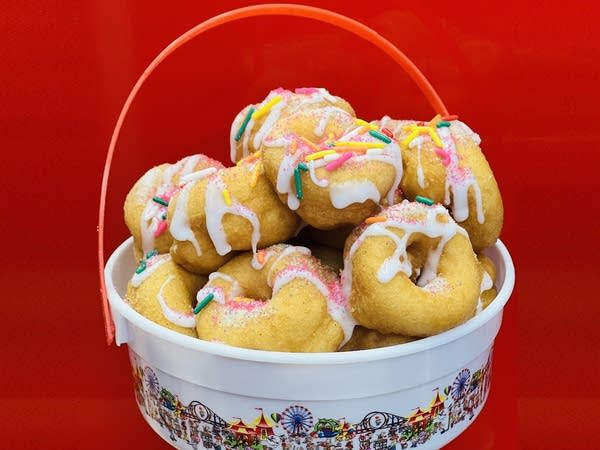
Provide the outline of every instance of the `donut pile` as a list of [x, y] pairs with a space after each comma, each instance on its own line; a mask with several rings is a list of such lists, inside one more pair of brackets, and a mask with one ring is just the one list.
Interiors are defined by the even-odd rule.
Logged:
[[434, 118], [427, 122], [396, 120], [387, 117], [369, 122], [359, 119], [348, 102], [322, 88], [302, 88], [291, 91], [280, 88], [271, 91], [261, 103], [246, 106], [233, 120], [230, 137], [231, 168], [200, 153], [152, 168], [135, 183], [124, 203], [125, 221], [133, 237], [135, 258], [140, 262], [128, 285], [126, 299], [135, 310], [158, 324], [196, 338], [245, 348], [295, 352], [322, 352], [366, 349], [400, 344], [439, 333], [463, 323], [487, 306], [496, 296], [494, 263], [482, 252], [497, 241], [503, 222], [502, 200], [494, 176], [479, 146], [480, 138], [454, 116]]

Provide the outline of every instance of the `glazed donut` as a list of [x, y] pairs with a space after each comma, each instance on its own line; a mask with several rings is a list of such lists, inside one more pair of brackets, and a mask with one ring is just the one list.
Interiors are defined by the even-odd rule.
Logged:
[[209, 282], [197, 293], [197, 329], [199, 338], [240, 347], [275, 351], [310, 352], [336, 351], [351, 336], [354, 323], [349, 311], [346, 299], [342, 293], [339, 279], [334, 272], [320, 264], [306, 248], [280, 244], [261, 251], [263, 256], [256, 261], [250, 253], [238, 255], [209, 277]]
[[479, 253], [478, 258], [482, 272], [482, 280], [480, 288], [480, 295], [477, 307], [477, 313], [481, 312], [484, 309], [494, 300], [497, 294], [497, 291], [494, 285], [496, 280], [496, 269], [492, 260], [488, 257]]
[[354, 329], [351, 339], [339, 350], [342, 351], [351, 351], [372, 349], [407, 343], [415, 340], [416, 338], [391, 333], [389, 334], [385, 334], [357, 325]]
[[[236, 162], [260, 149], [262, 141], [279, 121], [299, 111], [307, 112], [312, 110], [332, 106], [331, 110], [342, 109], [354, 115], [353, 109], [344, 99], [332, 95], [324, 88], [297, 88], [294, 92], [281, 88], [271, 91], [261, 103], [247, 106], [239, 112], [233, 121], [230, 133], [231, 162]], [[318, 122], [311, 129], [320, 138], [324, 133], [324, 123]]]
[[169, 232], [166, 214], [169, 201], [178, 190], [180, 181], [194, 172], [211, 167], [218, 168], [223, 168], [221, 163], [205, 156], [199, 154], [186, 157], [174, 164], [162, 164], [147, 171], [135, 184], [127, 195], [124, 205], [124, 214], [125, 222], [134, 239], [134, 251], [136, 259], [140, 259], [145, 254], [155, 249], [160, 253], [167, 253], [172, 243], [172, 237]]
[[392, 131], [401, 144], [405, 172], [401, 186], [407, 198], [413, 200], [420, 195], [449, 206], [454, 219], [467, 230], [474, 249], [478, 251], [494, 244], [499, 236], [503, 222], [503, 205], [498, 186], [488, 163], [479, 146], [481, 139], [468, 126], [458, 120], [442, 121], [438, 116], [428, 123], [418, 123], [414, 121], [393, 120], [386, 116], [378, 124]]
[[456, 224], [445, 208], [441, 204], [429, 205], [406, 201], [383, 210], [378, 217], [370, 218], [350, 235], [346, 243], [342, 283], [352, 308], [352, 313], [358, 324], [385, 334], [392, 333], [417, 337], [434, 335], [460, 324], [473, 316], [479, 295], [482, 273], [466, 232]]
[[263, 173], [262, 165], [258, 159], [251, 160], [248, 158], [237, 166], [208, 173], [186, 185], [170, 204], [168, 218], [174, 241], [171, 251], [174, 260], [189, 270], [197, 273], [208, 274], [215, 270], [232, 257], [231, 251], [252, 250], [256, 254], [258, 248], [267, 246], [287, 240], [295, 234], [299, 225], [299, 219], [294, 213], [281, 204]]
[[[323, 112], [324, 108], [307, 113], [299, 112], [279, 122], [270, 135], [264, 139], [261, 149], [267, 176], [279, 194], [280, 198], [306, 222], [316, 228], [326, 230], [359, 223], [380, 208], [379, 201], [386, 196], [389, 202], [393, 201], [402, 176], [402, 160], [399, 146], [393, 139], [372, 128], [373, 126], [352, 116], [345, 111]], [[320, 115], [327, 118], [324, 126], [327, 138], [316, 145], [302, 130], [311, 130]]]
[[170, 329], [189, 336], [197, 337], [195, 319], [192, 309], [195, 294], [206, 281], [206, 277], [199, 276], [188, 272], [173, 262], [169, 254], [159, 254], [154, 251], [144, 256], [127, 286], [126, 299], [136, 311], [158, 324]]

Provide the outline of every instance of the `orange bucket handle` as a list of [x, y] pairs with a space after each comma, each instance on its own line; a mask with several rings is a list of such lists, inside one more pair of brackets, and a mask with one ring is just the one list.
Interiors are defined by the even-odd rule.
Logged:
[[187, 42], [206, 31], [224, 24], [251, 17], [281, 15], [307, 18], [330, 24], [350, 32], [370, 42], [387, 54], [402, 67], [419, 88], [435, 111], [443, 116], [447, 116], [448, 112], [440, 97], [426, 78], [410, 59], [390, 42], [375, 31], [367, 26], [355, 20], [334, 12], [320, 8], [294, 4], [262, 4], [231, 10], [213, 17], [195, 26], [176, 39], [163, 50], [149, 65], [137, 81], [131, 91], [122, 108], [112, 135], [105, 163], [101, 188], [98, 228], [98, 257], [100, 280], [100, 290], [102, 298], [105, 329], [108, 344], [112, 343], [114, 338], [114, 324], [112, 320], [106, 293], [104, 270], [105, 261], [104, 252], [104, 230], [106, 197], [112, 159], [118, 138], [126, 116], [136, 96], [144, 83], [161, 62], [176, 50]]

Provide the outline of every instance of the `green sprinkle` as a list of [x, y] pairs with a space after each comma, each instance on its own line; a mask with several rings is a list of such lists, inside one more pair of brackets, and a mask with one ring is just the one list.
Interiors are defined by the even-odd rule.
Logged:
[[214, 299], [214, 295], [213, 293], [209, 293], [203, 300], [199, 302], [193, 310], [194, 314], [197, 314], [205, 307]]
[[145, 259], [149, 259], [153, 257], [154, 256], [158, 255], [158, 250], [156, 249], [154, 249], [146, 253], [145, 258]]
[[451, 123], [447, 121], [441, 121], [436, 124], [437, 129], [438, 128], [446, 127], [450, 127], [451, 125]]
[[299, 163], [298, 165], [298, 169], [300, 169], [302, 171], [307, 171], [309, 170], [308, 166], [304, 163]]
[[369, 130], [369, 134], [374, 137], [388, 144], [392, 142], [390, 138], [387, 136], [374, 130]]
[[142, 273], [146, 268], [146, 262], [143, 260], [141, 260], [139, 266], [136, 268], [135, 273], [138, 274]]
[[169, 204], [168, 202], [163, 199], [159, 197], [153, 197], [152, 200], [157, 203], [163, 206], [167, 207]]
[[430, 206], [434, 204], [434, 202], [432, 199], [418, 195], [415, 198], [416, 201]]
[[255, 111], [255, 107], [251, 107], [248, 111], [242, 123], [240, 128], [237, 132], [235, 136], [235, 142], [239, 141], [247, 126], [248, 122], [249, 122], [252, 115]]
[[303, 196], [302, 188], [301, 175], [300, 169], [298, 167], [294, 169], [294, 178], [296, 191], [296, 195], [299, 200], [301, 200]]

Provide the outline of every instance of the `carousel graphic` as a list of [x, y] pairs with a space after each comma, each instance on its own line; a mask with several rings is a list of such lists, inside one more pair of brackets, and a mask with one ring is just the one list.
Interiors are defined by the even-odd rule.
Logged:
[[279, 412], [265, 413], [264, 409], [257, 406], [255, 416], [251, 419], [235, 416], [226, 421], [205, 404], [195, 400], [187, 404], [161, 384], [155, 372], [149, 367], [134, 366], [133, 374], [136, 399], [142, 411], [163, 430], [162, 435], [180, 447], [186, 445], [193, 449], [240, 450], [332, 450], [336, 449], [383, 450], [414, 448], [425, 443], [438, 433], [444, 433], [465, 420], [472, 420], [477, 410], [483, 403], [490, 387], [491, 353], [485, 365], [473, 373], [468, 369], [462, 369], [449, 386], [434, 389], [428, 405], [415, 407], [405, 416], [383, 411], [371, 411], [355, 423], [342, 416], [337, 418], [315, 417], [307, 407], [300, 405], [291, 405]]

